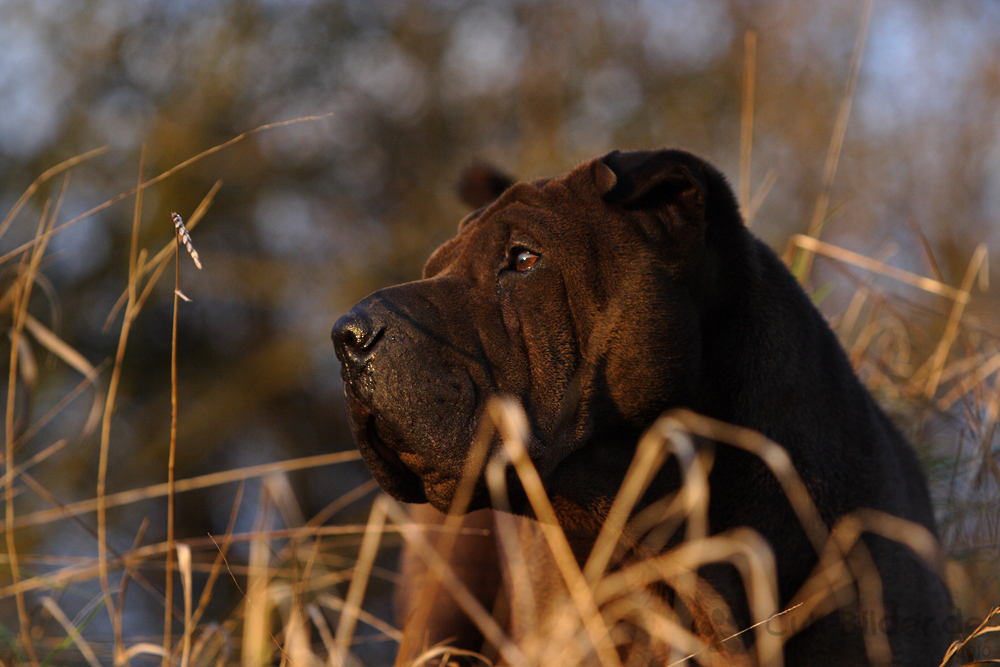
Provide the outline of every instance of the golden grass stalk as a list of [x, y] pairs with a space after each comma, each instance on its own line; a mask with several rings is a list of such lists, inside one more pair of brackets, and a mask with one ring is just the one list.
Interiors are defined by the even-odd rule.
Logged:
[[478, 661], [487, 667], [493, 667], [493, 663], [480, 654], [470, 651], [447, 646], [437, 646], [429, 649], [416, 658], [415, 658], [410, 667], [420, 667], [431, 664], [443, 667], [456, 663], [451, 662], [450, 658], [454, 656], [468, 657], [473, 664]]
[[[782, 657], [781, 636], [766, 632], [761, 623], [778, 616], [776, 577], [776, 567], [770, 547], [759, 534], [749, 528], [737, 528], [722, 534], [685, 542], [668, 553], [641, 561], [609, 575], [600, 582], [595, 591], [595, 599], [602, 604], [659, 582], [665, 582], [679, 591], [690, 589], [692, 594], [685, 600], [693, 610], [704, 604], [704, 600], [715, 598], [715, 604], [724, 604], [718, 594], [709, 590], [704, 583], [689, 581], [700, 566], [712, 563], [727, 562], [735, 566], [743, 579], [756, 635], [757, 664], [771, 664]], [[672, 638], [668, 635], [660, 638], [668, 646]]]
[[759, 210], [767, 196], [775, 184], [778, 176], [776, 170], [772, 168], [768, 170], [764, 178], [749, 201], [746, 212], [746, 224], [749, 227]]
[[[592, 586], [604, 572], [610, 562], [614, 549], [619, 543], [625, 531], [625, 527], [634, 507], [665, 461], [668, 451], [664, 446], [676, 434], [678, 422], [665, 418], [656, 422], [641, 439], [621, 486], [598, 536], [583, 571], [585, 578]], [[684, 454], [679, 457], [686, 472], [694, 456], [693, 443], [681, 436], [677, 445], [684, 448]], [[689, 520], [689, 526], [700, 536], [705, 530], [706, 524], [703, 512], [696, 520]], [[707, 488], [699, 496], [707, 500]]]
[[23, 434], [20, 439], [24, 442], [37, 430], [62, 410], [74, 398], [88, 386], [93, 385], [95, 389], [94, 404], [82, 431], [82, 438], [88, 437], [99, 423], [102, 405], [104, 401], [104, 393], [96, 383], [96, 378], [104, 366], [94, 367], [87, 359], [28, 313], [25, 320], [25, 327], [32, 335], [37, 342], [61, 359], [68, 365], [85, 376], [84, 381]]
[[513, 667], [530, 667], [531, 663], [519, 647], [510, 640], [492, 616], [472, 594], [436, 550], [429, 543], [421, 530], [414, 525], [403, 508], [395, 501], [387, 498], [385, 508], [388, 518], [398, 525], [405, 540], [427, 564], [441, 583], [466, 615], [470, 618], [488, 642], [496, 646], [504, 661]]
[[[283, 121], [261, 125], [206, 150], [176, 165], [153, 178], [148, 180], [134, 188], [120, 194], [54, 228], [51, 233], [55, 234], [110, 207], [120, 201], [160, 182], [191, 165], [207, 157], [258, 133], [302, 122], [318, 121], [334, 115], [338, 112], [330, 112], [325, 114], [310, 116], [305, 116]], [[34, 246], [38, 241], [29, 241], [0, 257], [0, 264]], [[93, 151], [80, 157], [80, 159], [88, 159], [98, 152]], [[106, 150], [102, 148], [97, 151]]]
[[238, 488], [222, 545], [218, 547], [216, 558], [212, 566], [197, 607], [194, 612], [190, 623], [192, 627], [197, 626], [211, 598], [212, 592], [232, 540], [232, 536], [242, 499], [245, 485], [242, 479]]
[[[516, 518], [511, 514], [506, 479], [506, 460], [500, 457], [495, 457], [486, 468], [486, 482], [490, 491], [492, 506], [499, 511], [495, 517], [498, 542], [510, 570], [511, 586], [518, 594], [515, 602], [519, 605], [511, 608], [511, 615], [524, 620], [525, 627], [538, 627], [537, 606], [532, 583], [529, 576], [528, 559], [519, 537]], [[528, 654], [534, 654], [538, 647], [526, 647]]]
[[192, 620], [193, 616], [192, 599], [192, 561], [191, 548], [185, 544], [176, 544], [178, 569], [181, 574], [184, 603], [185, 621], [183, 634], [181, 667], [188, 667], [191, 649], [191, 634], [193, 629]]
[[[397, 628], [360, 608], [355, 606], [351, 613], [356, 614], [356, 621], [361, 621], [376, 629], [386, 636], [397, 642], [402, 640], [403, 633]], [[320, 593], [316, 598], [316, 602], [322, 606], [337, 612], [344, 612], [347, 608], [347, 601], [328, 593]], [[334, 654], [338, 650], [336, 643], [331, 636], [331, 645], [334, 649]]]
[[[944, 667], [957, 653], [965, 648], [971, 640], [989, 633], [1000, 632], [1000, 625], [994, 626], [989, 626], [988, 623], [996, 616], [1000, 613], [1000, 607], [995, 607], [990, 612], [975, 630], [966, 637], [953, 643], [949, 648], [941, 662], [941, 667]], [[974, 665], [994, 663], [997, 661], [986, 661], [986, 663], [974, 662]]]
[[[174, 487], [175, 493], [207, 488], [228, 483], [236, 482], [277, 472], [285, 472], [325, 466], [359, 460], [361, 455], [357, 450], [318, 455], [235, 469], [175, 481]], [[68, 504], [62, 507], [27, 514], [17, 519], [13, 525], [15, 529], [48, 523], [57, 520], [95, 511], [99, 508], [99, 499], [91, 499]], [[161, 483], [104, 496], [104, 507], [108, 508], [130, 504], [138, 501], [167, 496], [169, 492], [169, 483]], [[7, 523], [0, 524], [0, 530], [7, 530]]]
[[[35, 277], [68, 183], [68, 174], [64, 180], [51, 217], [47, 217], [51, 202], [44, 205], [35, 238], [38, 242], [25, 268], [26, 257], [22, 259], [21, 279], [12, 287], [14, 320], [11, 336], [11, 351], [5, 426], [5, 461], [6, 465], [4, 479], [5, 503], [5, 523], [13, 524], [15, 514], [14, 507], [14, 420], [20, 341], [26, 318], [28, 305]], [[20, 591], [16, 596], [20, 640], [33, 667], [38, 663], [31, 637], [31, 627], [23, 595]], [[20, 571], [17, 555], [16, 541], [13, 532], [7, 532], [6, 539], [14, 587], [20, 584]]]
[[[73, 582], [91, 579], [98, 574], [98, 568], [92, 559], [73, 559], [70, 565], [59, 571], [22, 580], [19, 586], [8, 586], [0, 589], [0, 598], [15, 594], [18, 589], [25, 592], [67, 585]], [[273, 530], [268, 531], [258, 530], [246, 533], [238, 533], [231, 536], [231, 542], [252, 542], [257, 539], [300, 539], [319, 536], [332, 536], [363, 535], [367, 525], [348, 524], [344, 525]], [[154, 556], [166, 556], [168, 543], [164, 542], [147, 545], [134, 550], [115, 559], [130, 567]], [[205, 537], [183, 539], [183, 543], [195, 548], [213, 546], [217, 549], [221, 549], [221, 545], [210, 535]], [[386, 526], [384, 532], [396, 532], [406, 534], [406, 528], [399, 526]], [[481, 535], [482, 531], [474, 531], [469, 534]], [[228, 568], [232, 572], [237, 568]], [[182, 541], [175, 539], [175, 544]], [[0, 563], [5, 561], [0, 556]], [[445, 530], [443, 526], [437, 530]]]
[[[167, 555], [165, 567], [165, 594], [166, 602], [164, 614], [164, 648], [163, 667], [167, 667], [171, 650], [173, 606], [173, 556], [175, 497], [175, 469], [177, 426], [177, 349], [178, 297], [182, 296], [179, 287], [179, 267], [180, 243], [184, 240], [198, 268], [201, 266], [179, 214], [173, 213], [172, 217], [175, 225], [175, 282], [173, 298], [171, 350], [171, 416], [168, 464], [167, 513]], [[189, 649], [190, 636], [185, 626], [186, 654]]]
[[[479, 425], [463, 466], [463, 472], [444, 523], [445, 529], [436, 543], [435, 547], [443, 560], [448, 561], [454, 549], [459, 527], [472, 498], [476, 483], [484, 466], [495, 429], [493, 422], [483, 419]], [[428, 571], [421, 585], [417, 600], [413, 607], [397, 657], [396, 665], [399, 667], [422, 649], [427, 622], [433, 612], [433, 605], [441, 584], [433, 571]]]
[[261, 485], [258, 507], [254, 528], [250, 541], [250, 550], [245, 598], [241, 657], [242, 667], [260, 667], [269, 663], [271, 651], [267, 639], [284, 655], [283, 647], [269, 630], [268, 621], [273, 601], [268, 594], [268, 585], [272, 575], [270, 565], [270, 537], [266, 530], [272, 519], [272, 503], [269, 502], [266, 485]]
[[91, 667], [101, 667], [96, 655], [91, 647], [83, 638], [81, 634], [81, 629], [74, 626], [72, 622], [65, 614], [56, 602], [52, 597], [46, 597], [41, 600], [43, 606], [51, 615], [63, 628], [69, 637], [77, 647], [83, 657]]
[[[139, 220], [141, 216], [143, 174], [145, 162], [145, 145], [140, 152], [139, 185], [134, 191], [137, 195], [130, 246], [129, 280], [128, 285], [129, 297], [106, 399], [102, 424], [98, 477], [96, 493], [98, 521], [98, 556], [100, 581], [108, 612], [113, 624], [116, 615], [114, 602], [111, 597], [107, 563], [107, 534], [105, 493], [110, 444], [111, 418], [113, 411], [124, 358], [124, 354], [132, 322], [138, 313], [134, 308], [138, 275], [138, 262], [137, 253]], [[116, 633], [115, 642], [116, 646], [120, 646], [121, 638]], [[6, 525], [13, 526], [11, 521]]]
[[946, 411], [965, 395], [984, 382], [994, 373], [1000, 370], [1000, 354], [996, 354], [981, 365], [974, 368], [972, 372], [955, 385], [945, 396], [938, 400], [936, 404], [939, 410]]
[[969, 297], [961, 291], [939, 281], [887, 265], [882, 262], [828, 243], [823, 242], [806, 235], [796, 234], [789, 239], [788, 247], [790, 251], [794, 248], [805, 249], [812, 253], [822, 254], [844, 263], [849, 264], [918, 288], [927, 292], [943, 296], [956, 301], [967, 301]]
[[[818, 238], [826, 221], [833, 181], [836, 173], [850, 115], [873, 10], [874, 0], [865, 0], [863, 7], [859, 29], [850, 62], [848, 82], [838, 110], [823, 172], [820, 192], [817, 198], [807, 234], [814, 239]], [[798, 254], [793, 265], [793, 273], [802, 283], [808, 279], [812, 261], [812, 253], [807, 251]]]
[[[110, 146], [104, 146], [70, 158], [46, 170], [31, 183], [12, 208], [0, 223], [0, 238], [5, 233], [27, 201], [36, 193], [40, 186], [55, 176], [85, 161], [102, 154], [108, 150]], [[7, 254], [4, 258], [5, 260], [15, 256], [28, 248], [21, 248]]]
[[373, 505], [351, 581], [344, 603], [334, 638], [335, 653], [331, 656], [335, 665], [348, 665], [348, 648], [351, 642], [371, 571], [385, 527], [387, 497], [379, 496]]
[[322, 643], [326, 649], [328, 657], [336, 654], [336, 650], [333, 637], [326, 619], [318, 606], [314, 603], [310, 603], [305, 607], [313, 624], [321, 638]]
[[[157, 253], [151, 261], [145, 264], [140, 271], [140, 277], [152, 271], [154, 274], [147, 284], [137, 302], [140, 308], [147, 298], [153, 286], [157, 283], [160, 276], [165, 269], [169, 259], [176, 250], [176, 243], [172, 239]], [[222, 181], [216, 181], [188, 219], [186, 227], [192, 230], [207, 212], [222, 184]], [[120, 310], [126, 302], [128, 297], [128, 290], [125, 289], [107, 317], [103, 330], [107, 331]]]
[[590, 588], [578, 564], [568, 541], [559, 524], [557, 516], [544, 490], [538, 473], [528, 455], [524, 444], [528, 433], [527, 419], [518, 406], [508, 399], [495, 399], [488, 406], [488, 412], [498, 426], [504, 447], [521, 481], [533, 510], [539, 520], [542, 532], [550, 548], [593, 646], [603, 667], [619, 667], [621, 662], [609, 636], [608, 629], [599, 613]]
[[125, 653], [124, 658], [126, 662], [139, 655], [145, 655], [164, 656], [163, 646], [146, 642], [141, 642], [133, 645], [128, 648]]
[[[118, 599], [115, 616], [115, 625], [118, 629], [119, 636], [123, 627], [124, 607], [131, 571], [127, 566], [123, 568], [121, 581], [119, 586]], [[144, 517], [143, 521], [139, 529], [133, 542], [132, 551], [134, 551], [140, 547], [144, 538], [149, 522], [148, 517]], [[119, 662], [128, 667], [129, 661], [125, 654], [124, 644], [115, 646], [115, 663]]]
[[930, 399], [935, 395], [948, 354], [958, 333], [958, 328], [961, 317], [968, 300], [972, 285], [977, 275], [981, 275], [981, 270], [985, 265], [985, 259], [987, 255], [986, 244], [980, 243], [976, 248], [965, 275], [959, 293], [964, 296], [955, 300], [942, 337], [936, 349], [929, 362], [930, 366], [930, 373], [924, 391], [925, 398]]

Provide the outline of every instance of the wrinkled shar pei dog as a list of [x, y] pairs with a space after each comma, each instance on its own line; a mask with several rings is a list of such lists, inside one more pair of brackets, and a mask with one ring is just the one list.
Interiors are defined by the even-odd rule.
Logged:
[[[581, 568], [585, 563], [644, 433], [665, 411], [678, 408], [758, 432], [784, 449], [828, 531], [847, 515], [896, 516], [925, 538], [936, 533], [927, 485], [915, 453], [859, 381], [831, 329], [778, 257], [747, 230], [726, 178], [704, 160], [681, 150], [611, 152], [580, 165], [562, 176], [515, 183], [496, 174], [481, 174], [465, 198], [480, 207], [460, 222], [457, 235], [429, 257], [420, 280], [375, 291], [337, 321], [332, 333], [357, 444], [376, 481], [396, 500], [418, 504], [413, 514], [423, 522], [440, 523], [452, 503], [472, 441], [492, 397], [508, 397], [524, 408], [530, 432], [526, 448]], [[874, 584], [840, 587], [835, 608], [821, 606], [801, 623], [767, 624], [702, 653], [692, 659], [703, 664], [755, 664], [762, 628], [781, 634], [781, 658], [786, 665], [938, 664], [947, 646], [950, 599], [935, 563], [912, 544], [862, 524], [863, 535], [838, 562], [855, 574], [873, 564]], [[836, 579], [838, 567], [819, 573], [823, 548], [811, 539], [777, 476], [760, 456], [720, 439], [698, 437], [698, 449], [711, 448], [707, 518], [709, 536], [750, 528], [773, 550], [775, 609], [786, 609], [808, 580]], [[514, 640], [555, 631], [558, 598], [569, 599], [516, 475], [509, 474], [509, 507], [519, 528], [535, 601], [530, 622], [524, 618], [506, 553], [480, 531], [463, 532], [451, 555], [454, 572]], [[745, 581], [733, 563], [701, 566], [696, 593], [660, 582], [647, 587], [649, 606], [709, 645], [754, 623]], [[407, 634], [400, 662], [439, 642], [485, 652], [481, 630], [444, 589], [422, 610], [414, 603], [425, 568], [412, 550], [405, 554], [400, 607]], [[599, 638], [579, 655], [583, 663], [666, 664], [688, 650], [655, 645], [638, 621], [631, 630], [615, 629], [613, 657], [600, 656]], [[631, 516], [676, 493], [683, 475], [674, 456], [653, 477]], [[481, 474], [464, 525], [492, 531], [498, 515]], [[608, 571], [624, 567], [641, 552], [626, 532]], [[488, 458], [498, 457], [504, 445], [495, 435]], [[661, 546], [661, 553], [678, 546], [677, 536]]]

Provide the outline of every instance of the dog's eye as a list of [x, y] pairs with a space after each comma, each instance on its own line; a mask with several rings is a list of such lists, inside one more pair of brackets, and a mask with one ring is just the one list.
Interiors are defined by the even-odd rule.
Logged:
[[514, 267], [518, 272], [522, 272], [528, 270], [536, 263], [539, 258], [539, 256], [529, 251], [523, 249], [519, 249], [514, 256]]

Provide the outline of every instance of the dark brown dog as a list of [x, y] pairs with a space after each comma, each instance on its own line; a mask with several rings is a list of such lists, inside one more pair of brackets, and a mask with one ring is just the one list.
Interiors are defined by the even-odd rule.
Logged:
[[[532, 433], [529, 451], [566, 531], [583, 557], [606, 515], [642, 433], [664, 410], [682, 406], [719, 420], [757, 430], [785, 447], [827, 524], [858, 508], [874, 508], [935, 530], [926, 483], [912, 450], [858, 381], [834, 335], [801, 288], [772, 251], [746, 230], [726, 179], [707, 163], [681, 150], [614, 152], [581, 165], [564, 176], [514, 184], [460, 223], [458, 235], [435, 252], [426, 265], [423, 279], [375, 292], [338, 321], [333, 331], [355, 434], [364, 459], [385, 491], [400, 500], [448, 510], [485, 403], [494, 395], [512, 396], [526, 409]], [[779, 485], [760, 460], [735, 448], [719, 444], [712, 469], [709, 520], [712, 534], [745, 525], [764, 535], [777, 559], [780, 604], [787, 604], [817, 563], [817, 556]], [[864, 540], [880, 573], [894, 663], [904, 665], [937, 665], [947, 645], [948, 594], [942, 582], [900, 544], [868, 534]], [[794, 637], [785, 648], [786, 665], [865, 664], [864, 626], [831, 614]], [[744, 626], [748, 617], [738, 578], [718, 573], [712, 582]], [[678, 488], [677, 466], [667, 466], [655, 479], [639, 508]], [[511, 493], [515, 513], [530, 512], [516, 484]], [[486, 178], [477, 192], [503, 190], [507, 182]], [[473, 507], [488, 507], [488, 496], [480, 485]]]

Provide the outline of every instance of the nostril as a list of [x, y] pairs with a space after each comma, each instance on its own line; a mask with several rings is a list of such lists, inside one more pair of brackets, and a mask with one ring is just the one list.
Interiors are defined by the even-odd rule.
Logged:
[[375, 326], [365, 313], [356, 313], [352, 311], [338, 320], [334, 326], [331, 335], [337, 356], [343, 364], [358, 364], [367, 356], [385, 333], [385, 326]]

